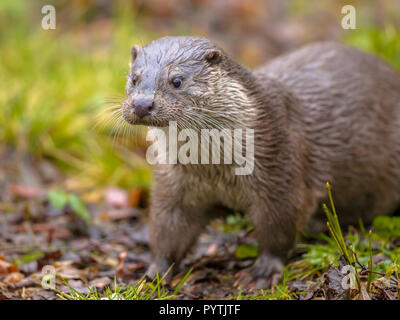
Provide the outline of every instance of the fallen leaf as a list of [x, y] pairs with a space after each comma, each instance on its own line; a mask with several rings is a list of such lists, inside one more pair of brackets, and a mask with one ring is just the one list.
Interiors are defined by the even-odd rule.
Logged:
[[3, 291], [5, 290], [0, 290], [0, 300], [17, 300], [19, 298], [17, 294], [9, 292]]
[[324, 274], [324, 289], [326, 293], [326, 298], [330, 300], [348, 300], [350, 297], [350, 290], [342, 285], [343, 280], [346, 275], [341, 273], [338, 269], [330, 265], [328, 269], [327, 273]]
[[68, 285], [77, 291], [83, 294], [88, 294], [89, 292], [89, 288], [85, 285], [83, 281], [79, 280], [68, 280]]
[[44, 190], [40, 188], [36, 187], [23, 185], [19, 184], [13, 184], [10, 186], [10, 190], [13, 195], [20, 198], [30, 199], [31, 198], [35, 198], [40, 196], [44, 194]]
[[125, 251], [121, 253], [120, 254], [118, 257], [118, 265], [115, 272], [117, 276], [121, 277], [125, 274], [124, 269], [124, 265], [125, 259], [127, 255], [127, 252]]
[[371, 300], [371, 298], [366, 289], [364, 285], [365, 284], [361, 284], [360, 292], [359, 293], [357, 297], [357, 300]]
[[99, 289], [102, 289], [107, 286], [111, 284], [111, 279], [107, 277], [102, 277], [93, 280], [89, 283], [89, 287], [93, 287], [93, 286]]
[[110, 210], [106, 212], [102, 212], [100, 215], [100, 220], [103, 221], [115, 221], [128, 219], [136, 217], [138, 217], [140, 214], [139, 210], [131, 208], [120, 208], [122, 209], [118, 209]]
[[66, 279], [81, 279], [82, 277], [82, 272], [73, 266], [74, 261], [58, 261], [53, 263], [54, 269], [55, 267], [57, 277], [63, 278]]
[[129, 201], [128, 194], [125, 190], [121, 189], [114, 188], [110, 188], [105, 190], [105, 202], [113, 206], [121, 208], [125, 208], [129, 207]]
[[8, 274], [13, 272], [17, 272], [18, 270], [17, 266], [11, 264], [4, 260], [0, 260], [0, 274]]
[[37, 286], [41, 284], [41, 275], [34, 276], [32, 275], [31, 277], [25, 278], [20, 281], [16, 283], [11, 284], [10, 287], [13, 289], [19, 289], [24, 287], [28, 287]]
[[211, 256], [216, 255], [218, 247], [218, 245], [214, 243], [210, 245], [205, 254], [207, 256]]
[[17, 283], [23, 280], [24, 279], [24, 275], [22, 273], [18, 272], [13, 272], [11, 273], [5, 277], [4, 282], [9, 283]]
[[129, 264], [126, 266], [126, 270], [131, 273], [132, 273], [137, 270], [141, 270], [141, 269], [145, 268], [146, 264], [147, 263], [141, 262], [137, 263], [133, 263]]
[[146, 193], [144, 189], [142, 188], [134, 188], [129, 191], [129, 205], [134, 208], [138, 207], [139, 205], [143, 205], [143, 204], [146, 200]]

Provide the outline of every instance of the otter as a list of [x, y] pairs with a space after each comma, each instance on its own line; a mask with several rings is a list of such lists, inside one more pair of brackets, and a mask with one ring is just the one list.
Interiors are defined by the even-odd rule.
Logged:
[[233, 165], [212, 165], [157, 164], [154, 168], [155, 183], [151, 193], [150, 216], [150, 243], [153, 259], [147, 274], [153, 278], [157, 272], [163, 274], [172, 264], [176, 267], [211, 219], [236, 211], [248, 215], [255, 226], [254, 231], [259, 247], [259, 256], [253, 265], [239, 272], [239, 287], [262, 279], [263, 287], [279, 282], [286, 261], [300, 231], [321, 216], [321, 203], [327, 200], [326, 181], [331, 183], [340, 221], [345, 224], [358, 223], [359, 219], [369, 224], [375, 216], [392, 214], [400, 204], [400, 73], [381, 59], [352, 47], [333, 42], [320, 42], [307, 45], [293, 52], [280, 56], [252, 71], [235, 61], [223, 49], [207, 39], [195, 37], [163, 37], [143, 47], [133, 46], [125, 98], [121, 107], [123, 117], [129, 124], [165, 128], [174, 120], [179, 128], [189, 127], [199, 131], [203, 126], [223, 128], [254, 128], [254, 169], [250, 175], [235, 175]]

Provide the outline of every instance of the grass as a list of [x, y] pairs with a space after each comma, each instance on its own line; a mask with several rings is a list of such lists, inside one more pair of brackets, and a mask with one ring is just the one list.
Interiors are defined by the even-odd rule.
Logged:
[[116, 278], [114, 278], [114, 287], [113, 291], [108, 285], [101, 293], [94, 287], [88, 287], [89, 292], [85, 295], [72, 287], [64, 280], [65, 285], [69, 288], [70, 292], [68, 293], [57, 290], [59, 297], [65, 300], [169, 300], [179, 298], [179, 292], [182, 286], [190, 275], [192, 271], [191, 268], [179, 282], [173, 291], [166, 289], [163, 283], [164, 279], [170, 270], [170, 269], [160, 278], [158, 273], [156, 279], [150, 282], [143, 278], [139, 280], [136, 284], [132, 285], [117, 284]]
[[[379, 278], [394, 279], [399, 283], [400, 265], [400, 249], [397, 244], [400, 239], [399, 229], [400, 223], [400, 217], [393, 217], [383, 216], [375, 218], [370, 230], [366, 231], [364, 226], [361, 222], [359, 229], [351, 228], [343, 235], [335, 208], [333, 199], [329, 184], [327, 184], [330, 206], [323, 205], [327, 216], [327, 224], [330, 231], [330, 236], [322, 234], [313, 236], [318, 241], [310, 244], [298, 244], [298, 248], [306, 250], [299, 259], [290, 263], [286, 266], [283, 278], [280, 284], [269, 290], [262, 290], [256, 295], [233, 295], [237, 299], [250, 299], [279, 300], [296, 299], [307, 291], [293, 293], [288, 286], [288, 282], [298, 280], [316, 283], [323, 273], [327, 272], [329, 266], [339, 267], [339, 259], [343, 259], [355, 269], [356, 292], [360, 290], [363, 286], [369, 294], [372, 290], [371, 283]], [[380, 263], [373, 264], [373, 257], [380, 257]]]
[[[297, 300], [297, 295], [290, 290], [287, 283], [290, 278], [290, 271], [287, 266], [284, 271], [282, 281], [273, 288], [269, 290], [259, 290], [259, 294], [249, 295], [243, 295], [240, 291], [237, 295], [233, 294], [233, 299], [238, 300]], [[301, 292], [301, 294], [305, 294], [307, 292]]]

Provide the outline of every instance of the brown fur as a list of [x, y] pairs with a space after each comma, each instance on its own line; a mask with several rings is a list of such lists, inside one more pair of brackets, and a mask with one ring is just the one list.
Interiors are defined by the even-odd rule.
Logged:
[[[124, 118], [132, 124], [146, 124], [152, 126], [166, 126], [169, 120], [177, 121], [179, 127], [200, 128], [205, 125], [233, 128], [255, 128], [255, 166], [253, 174], [245, 176], [235, 176], [231, 165], [156, 165], [154, 172], [156, 182], [152, 191], [150, 233], [154, 261], [148, 273], [164, 272], [172, 262], [179, 263], [210, 219], [219, 215], [215, 208], [221, 206], [247, 214], [252, 219], [260, 249], [260, 256], [250, 271], [252, 276], [270, 278], [281, 273], [283, 264], [296, 239], [296, 232], [302, 229], [318, 211], [322, 201], [326, 201], [325, 181], [332, 183], [336, 203], [342, 223], [356, 223], [360, 217], [368, 224], [376, 215], [391, 214], [400, 205], [400, 74], [381, 60], [358, 50], [341, 44], [328, 42], [312, 44], [294, 52], [280, 57], [252, 72], [236, 62], [209, 40], [189, 37], [167, 37], [156, 40], [143, 48], [133, 48], [133, 61], [129, 80], [135, 72], [140, 79], [136, 85], [127, 84], [127, 97], [123, 106]], [[130, 112], [132, 103], [138, 94], [149, 94], [154, 91], [155, 110], [151, 115], [140, 119]], [[176, 90], [169, 83], [177, 65], [183, 78], [183, 87]], [[198, 107], [196, 116], [189, 111], [192, 106]]]

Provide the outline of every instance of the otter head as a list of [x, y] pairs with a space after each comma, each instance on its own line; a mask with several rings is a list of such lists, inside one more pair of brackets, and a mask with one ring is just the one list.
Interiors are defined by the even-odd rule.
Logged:
[[126, 88], [126, 97], [122, 105], [122, 113], [125, 120], [131, 124], [142, 124], [150, 126], [168, 126], [169, 121], [174, 121], [186, 127], [191, 118], [195, 122], [194, 116], [201, 108], [209, 104], [209, 97], [216, 93], [213, 84], [210, 88], [210, 83], [218, 81], [221, 70], [221, 65], [225, 57], [221, 49], [207, 39], [192, 37], [163, 37], [143, 47], [133, 46], [131, 51], [132, 57]]

